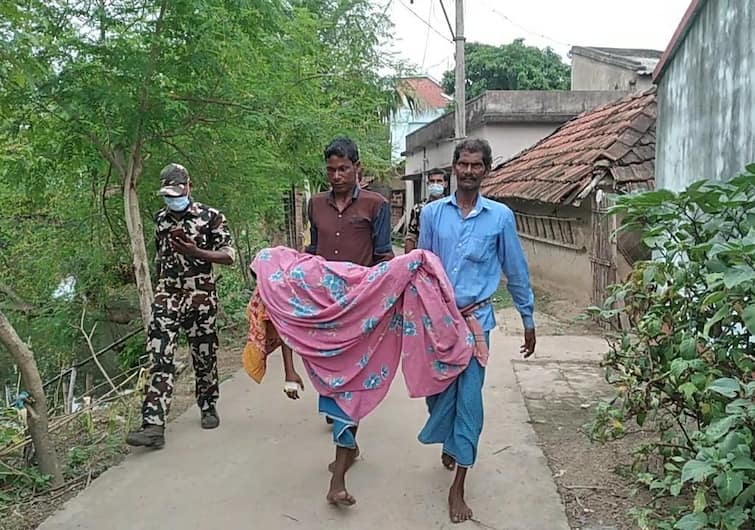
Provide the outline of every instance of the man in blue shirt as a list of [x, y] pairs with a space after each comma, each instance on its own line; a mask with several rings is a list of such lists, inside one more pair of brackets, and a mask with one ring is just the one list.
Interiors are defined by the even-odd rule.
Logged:
[[464, 488], [467, 469], [474, 464], [483, 423], [482, 391], [490, 330], [496, 325], [490, 298], [498, 288], [502, 271], [507, 278], [507, 287], [522, 318], [525, 330], [521, 351], [526, 359], [534, 353], [536, 341], [533, 316], [534, 298], [530, 283], [527, 262], [517, 235], [514, 214], [508, 207], [480, 196], [481, 183], [491, 169], [493, 152], [485, 140], [469, 139], [457, 144], [453, 157], [453, 170], [457, 176], [458, 188], [455, 194], [426, 205], [421, 212], [419, 247], [439, 256], [454, 289], [457, 304], [475, 336], [475, 355], [466, 369], [445, 392], [428, 398], [429, 419], [418, 437], [423, 444], [443, 443], [442, 463], [449, 470], [457, 470], [449, 495], [449, 514], [452, 522], [459, 523], [472, 518], [472, 512], [464, 500]]

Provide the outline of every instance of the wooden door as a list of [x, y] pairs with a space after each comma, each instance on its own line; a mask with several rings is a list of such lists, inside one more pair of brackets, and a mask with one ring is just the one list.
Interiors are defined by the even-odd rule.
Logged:
[[601, 307], [608, 295], [608, 287], [614, 284], [617, 278], [616, 265], [616, 249], [614, 240], [615, 224], [615, 216], [607, 214], [612, 202], [603, 190], [599, 190], [592, 194], [592, 219], [591, 223], [592, 237], [592, 245], [590, 251], [590, 255], [592, 279], [592, 304]]

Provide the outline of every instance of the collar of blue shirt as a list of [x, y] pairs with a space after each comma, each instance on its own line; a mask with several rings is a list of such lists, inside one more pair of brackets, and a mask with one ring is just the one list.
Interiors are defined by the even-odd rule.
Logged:
[[[470, 212], [469, 217], [473, 217], [480, 214], [483, 210], [488, 208], [486, 201], [482, 196], [482, 195], [478, 193], [475, 208]], [[454, 194], [439, 200], [444, 202], [448, 204], [451, 204], [455, 207], [460, 209], [455, 192]]]

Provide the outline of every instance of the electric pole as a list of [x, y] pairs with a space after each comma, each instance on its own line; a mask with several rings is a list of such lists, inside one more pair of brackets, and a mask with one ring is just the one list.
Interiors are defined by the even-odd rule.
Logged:
[[[465, 71], [465, 50], [464, 23], [464, 4], [463, 0], [455, 0], [456, 14], [456, 23], [455, 32], [451, 25], [450, 20], [447, 12], [442, 0], [439, 0], [444, 15], [455, 44], [455, 132], [454, 144], [466, 138], [466, 103], [465, 82], [466, 78]], [[451, 193], [455, 193], [457, 186], [456, 178], [452, 171], [450, 182]], [[412, 5], [414, 0], [409, 0]]]
[[[458, 142], [466, 137], [466, 126], [465, 63], [464, 11], [464, 7], [463, 0], [456, 0], [456, 30], [454, 34], [455, 49], [455, 139], [454, 143]], [[450, 188], [451, 194], [455, 193], [457, 186], [457, 180], [452, 168], [451, 184]]]

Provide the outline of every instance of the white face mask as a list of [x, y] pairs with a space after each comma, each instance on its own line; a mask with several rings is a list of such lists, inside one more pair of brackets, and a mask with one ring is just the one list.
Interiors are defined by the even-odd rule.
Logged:
[[437, 183], [432, 183], [427, 185], [428, 195], [435, 197], [441, 196], [444, 194], [445, 188], [443, 184]]
[[163, 197], [167, 207], [172, 211], [178, 212], [182, 212], [186, 210], [190, 204], [190, 200], [189, 197], [184, 195], [179, 197]]

